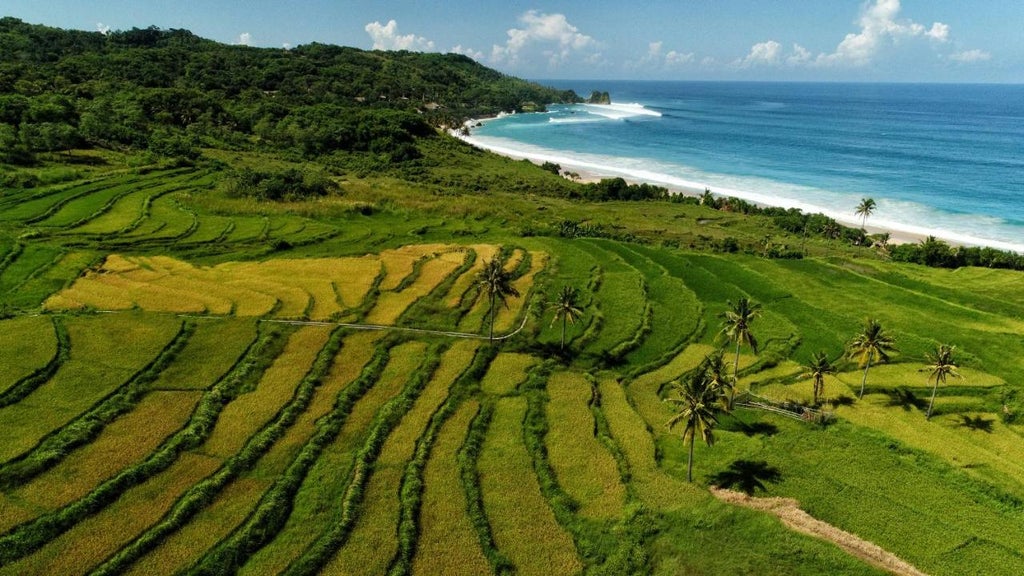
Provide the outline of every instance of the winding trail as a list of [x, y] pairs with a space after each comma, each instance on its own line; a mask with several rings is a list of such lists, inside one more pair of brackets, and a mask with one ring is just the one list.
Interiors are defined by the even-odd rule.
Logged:
[[900, 576], [926, 576], [928, 575], [895, 555], [872, 543], [859, 537], [813, 517], [799, 507], [799, 502], [793, 499], [773, 497], [765, 498], [756, 498], [734, 491], [711, 487], [710, 491], [718, 499], [728, 503], [770, 513], [777, 517], [788, 527], [799, 532], [834, 543], [847, 552], [875, 566]]

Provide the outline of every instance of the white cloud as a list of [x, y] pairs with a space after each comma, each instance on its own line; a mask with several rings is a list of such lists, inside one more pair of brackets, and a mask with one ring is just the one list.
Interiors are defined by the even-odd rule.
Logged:
[[672, 50], [665, 55], [665, 63], [671, 66], [689, 64], [695, 60], [695, 54], [692, 52], [686, 53], [682, 53]]
[[748, 55], [744, 58], [736, 60], [733, 64], [738, 67], [745, 68], [761, 65], [777, 65], [781, 62], [782, 46], [778, 41], [770, 40], [753, 45]]
[[450, 50], [450, 52], [467, 56], [472, 59], [478, 61], [482, 61], [486, 55], [481, 51], [475, 50], [471, 48], [465, 47], [461, 45], [457, 45]]
[[824, 66], [840, 65], [863, 66], [871, 63], [883, 46], [898, 43], [902, 38], [924, 37], [940, 42], [945, 42], [949, 39], [950, 27], [944, 23], [936, 22], [929, 28], [910, 20], [897, 20], [902, 6], [899, 0], [875, 0], [874, 4], [865, 4], [859, 19], [860, 32], [847, 34], [833, 53], [819, 55], [815, 62]]
[[107, 35], [110, 31], [111, 27], [102, 23], [97, 23], [96, 26], [97, 31], [103, 35]]
[[414, 34], [400, 35], [398, 31], [398, 23], [393, 19], [383, 26], [379, 21], [368, 23], [364, 28], [373, 41], [372, 50], [395, 50], [428, 51], [434, 50], [434, 43], [423, 37], [419, 37]]
[[658, 41], [654, 42], [650, 42], [648, 46], [648, 53], [644, 60], [651, 61], [656, 60], [660, 58], [663, 45], [663, 41]]
[[662, 40], [648, 43], [648, 52], [638, 61], [629, 62], [628, 66], [633, 68], [652, 67], [669, 67], [680, 66], [691, 63], [695, 60], [695, 54], [691, 52], [687, 53], [671, 50], [666, 53], [663, 53], [664, 44]]
[[970, 63], [981, 62], [990, 60], [992, 56], [989, 52], [979, 49], [972, 49], [954, 53], [950, 55], [950, 59], [962, 63]]
[[294, 46], [290, 43], [286, 42], [282, 44], [282, 48], [285, 50], [291, 50], [293, 47]]
[[945, 42], [949, 39], [950, 27], [946, 24], [937, 22], [934, 23], [931, 29], [925, 32], [925, 36], [940, 42]]
[[507, 31], [508, 38], [504, 45], [493, 45], [491, 57], [494, 62], [507, 62], [514, 65], [520, 61], [527, 52], [538, 49], [548, 60], [550, 66], [555, 67], [566, 61], [575, 53], [584, 53], [595, 59], [598, 42], [590, 36], [583, 33], [568, 21], [564, 14], [546, 14], [531, 9], [518, 19], [524, 28], [512, 28]]
[[798, 66], [803, 65], [810, 61], [812, 57], [811, 52], [799, 44], [793, 43], [793, 53], [786, 59], [786, 63], [791, 66]]
[[246, 46], [250, 46], [252, 42], [252, 36], [249, 32], [245, 32], [240, 34], [235, 44]]

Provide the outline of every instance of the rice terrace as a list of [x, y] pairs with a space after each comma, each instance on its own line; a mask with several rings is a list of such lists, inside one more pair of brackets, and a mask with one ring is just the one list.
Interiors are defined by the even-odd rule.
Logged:
[[[31, 150], [32, 162], [4, 161], [0, 216], [0, 575], [112, 574], [1021, 574], [1024, 559], [1024, 275], [1010, 266], [941, 267], [896, 261], [852, 228], [847, 237], [793, 233], [771, 213], [744, 212], [617, 182], [577, 183], [543, 166], [497, 157], [430, 129], [403, 144], [408, 159], [362, 150], [307, 155], [236, 136], [201, 140], [185, 155], [121, 146]], [[327, 193], [269, 198], [237, 192], [246, 176], [296, 174], [330, 180]]]

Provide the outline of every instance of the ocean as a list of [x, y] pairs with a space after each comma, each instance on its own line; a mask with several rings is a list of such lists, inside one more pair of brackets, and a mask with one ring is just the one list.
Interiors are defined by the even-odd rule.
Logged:
[[760, 203], [824, 213], [848, 224], [861, 225], [853, 210], [864, 196], [874, 198], [878, 207], [866, 225], [912, 236], [932, 235], [958, 244], [989, 246], [1024, 253], [1024, 85], [999, 85], [687, 82], [546, 81], [542, 83], [588, 95], [593, 90], [609, 91], [612, 105], [557, 105], [545, 113], [506, 115], [472, 129], [470, 142], [512, 156], [557, 162], [564, 168], [603, 177], [618, 176], [690, 191], [710, 191]]

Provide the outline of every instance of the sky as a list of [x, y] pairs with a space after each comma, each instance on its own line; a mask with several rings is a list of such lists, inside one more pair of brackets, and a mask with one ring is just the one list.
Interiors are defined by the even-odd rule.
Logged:
[[650, 0], [635, 3], [622, 0], [471, 0], [250, 0], [246, 1], [210, 0], [2, 0], [0, 14], [29, 22], [74, 29], [104, 31], [146, 27], [181, 28], [224, 43], [283, 48], [316, 42], [372, 49], [462, 53], [503, 72], [530, 79], [589, 79], [1024, 83], [1024, 2], [1017, 0]]

